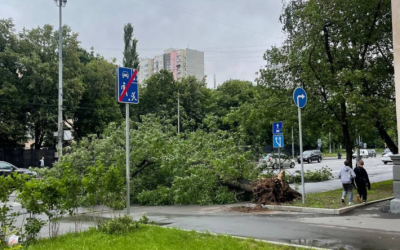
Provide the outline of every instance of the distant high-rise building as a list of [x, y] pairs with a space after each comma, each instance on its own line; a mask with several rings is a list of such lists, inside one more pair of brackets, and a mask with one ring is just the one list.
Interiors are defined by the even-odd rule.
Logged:
[[164, 54], [156, 56], [152, 59], [141, 59], [140, 62], [139, 79], [139, 83], [142, 83], [152, 75], [159, 72], [160, 70], [164, 69], [172, 72], [175, 80], [178, 80], [185, 77], [190, 76], [194, 76], [200, 80], [204, 78], [204, 52], [199, 51], [190, 49], [168, 49], [164, 51]]
[[139, 83], [143, 83], [144, 80], [150, 77], [153, 73], [153, 64], [154, 60], [152, 59], [144, 58], [146, 59], [140, 59], [139, 62], [139, 73], [138, 71], [139, 76], [138, 77]]

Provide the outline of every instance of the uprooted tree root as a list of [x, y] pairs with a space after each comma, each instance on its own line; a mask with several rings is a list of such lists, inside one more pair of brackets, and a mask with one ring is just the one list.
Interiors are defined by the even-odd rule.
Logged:
[[279, 204], [283, 203], [290, 202], [302, 196], [300, 193], [294, 190], [285, 182], [283, 178], [277, 177], [271, 178], [264, 178], [260, 179], [253, 184], [253, 189], [254, 201], [258, 206], [272, 204]]
[[243, 191], [248, 194], [252, 194], [254, 201], [257, 205], [256, 207], [261, 207], [261, 205], [275, 204], [279, 204], [283, 203], [290, 202], [301, 197], [301, 194], [295, 190], [293, 190], [285, 180], [285, 172], [282, 171], [277, 177], [267, 178], [262, 178], [256, 181], [252, 182], [248, 180], [242, 179], [235, 181], [225, 181], [224, 184], [232, 190], [239, 191]]

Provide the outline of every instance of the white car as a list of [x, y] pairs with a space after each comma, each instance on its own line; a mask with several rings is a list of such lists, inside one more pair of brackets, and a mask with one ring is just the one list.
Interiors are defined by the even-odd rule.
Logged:
[[128, 78], [129, 80], [129, 73], [127, 71], [123, 71], [122, 74], [122, 78]]
[[385, 164], [389, 163], [387, 162], [392, 162], [391, 156], [393, 156], [393, 153], [391, 152], [389, 152], [383, 155], [382, 156], [382, 162]]
[[[369, 157], [369, 153], [367, 149], [360, 149], [360, 158], [367, 158]], [[353, 159], [356, 159], [357, 157], [357, 151], [352, 155]]]
[[295, 166], [295, 162], [293, 159], [289, 159], [284, 153], [281, 153], [281, 156], [280, 161], [279, 161], [279, 157], [277, 153], [271, 153], [273, 154], [268, 154], [265, 156], [259, 159], [259, 167], [263, 166], [261, 165], [266, 165], [267, 167], [271, 167], [272, 169], [279, 168], [279, 162], [282, 168], [287, 167], [294, 168]]

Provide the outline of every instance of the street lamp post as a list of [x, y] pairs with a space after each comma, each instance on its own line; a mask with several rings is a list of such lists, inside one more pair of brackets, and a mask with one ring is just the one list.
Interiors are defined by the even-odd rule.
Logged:
[[62, 78], [62, 7], [66, 7], [67, 0], [54, 0], [55, 4], [59, 7], [59, 76], [58, 97], [58, 145], [57, 145], [59, 153], [59, 158], [62, 154], [63, 131], [63, 109], [62, 107], [63, 103], [63, 99]]

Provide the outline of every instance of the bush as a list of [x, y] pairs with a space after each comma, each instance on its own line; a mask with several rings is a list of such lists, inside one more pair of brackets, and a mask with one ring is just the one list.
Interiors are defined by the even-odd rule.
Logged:
[[110, 220], [106, 222], [101, 223], [97, 226], [98, 230], [104, 233], [112, 235], [123, 235], [129, 232], [138, 228], [142, 224], [148, 224], [149, 220], [144, 214], [141, 219], [138, 221], [133, 220], [131, 216], [127, 215], [123, 215], [125, 216], [115, 218]]
[[[307, 182], [315, 182], [324, 181], [328, 180], [333, 177], [332, 173], [332, 169], [331, 169], [327, 167], [322, 167], [321, 169], [314, 171], [307, 170], [304, 174], [304, 181]], [[301, 171], [297, 171], [292, 175], [288, 173], [287, 173], [286, 177], [286, 181], [289, 183], [300, 183], [301, 181]]]

